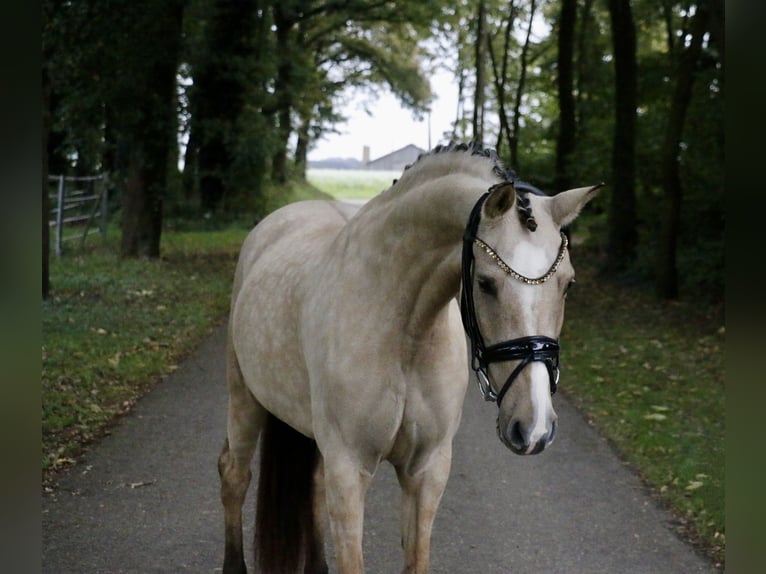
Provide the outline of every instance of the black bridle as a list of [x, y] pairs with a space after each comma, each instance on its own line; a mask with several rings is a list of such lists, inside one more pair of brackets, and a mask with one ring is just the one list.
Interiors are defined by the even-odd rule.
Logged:
[[[474, 244], [480, 245], [508, 274], [529, 284], [536, 285], [544, 282], [554, 274], [563, 257], [567, 247], [567, 238], [562, 232], [562, 242], [557, 259], [546, 274], [538, 278], [528, 278], [514, 271], [485, 243], [476, 237], [481, 217], [481, 209], [490, 192], [486, 192], [477, 202], [472, 209], [463, 237], [462, 268], [461, 311], [463, 324], [471, 343], [472, 368], [476, 374], [480, 391], [485, 401], [496, 401], [498, 406], [516, 378], [527, 365], [536, 361], [542, 362], [546, 367], [549, 375], [551, 394], [555, 394], [559, 377], [559, 341], [546, 336], [535, 335], [518, 338], [486, 346], [479, 327], [473, 298]], [[491, 363], [509, 361], [520, 360], [498, 394], [493, 390], [489, 379], [488, 368]]]

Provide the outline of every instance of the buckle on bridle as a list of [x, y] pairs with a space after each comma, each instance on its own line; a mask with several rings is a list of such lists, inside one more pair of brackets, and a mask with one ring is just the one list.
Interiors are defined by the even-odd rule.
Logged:
[[479, 367], [474, 369], [476, 374], [478, 387], [484, 401], [491, 402], [496, 402], [497, 398], [497, 395], [492, 388], [490, 382], [488, 373], [484, 367]]

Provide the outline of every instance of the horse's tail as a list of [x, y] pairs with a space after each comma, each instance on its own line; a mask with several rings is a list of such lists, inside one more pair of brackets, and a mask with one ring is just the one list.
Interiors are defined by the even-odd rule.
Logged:
[[322, 549], [324, 542], [316, 530], [314, 515], [314, 498], [313, 476], [318, 460], [318, 449], [315, 441], [298, 432], [274, 416], [269, 414], [261, 436], [261, 453], [254, 547], [256, 561], [262, 574], [282, 574], [304, 572], [328, 572]]

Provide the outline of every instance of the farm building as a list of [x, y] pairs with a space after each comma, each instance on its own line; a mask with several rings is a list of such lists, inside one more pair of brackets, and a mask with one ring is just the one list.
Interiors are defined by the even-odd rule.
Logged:
[[412, 144], [410, 144], [399, 149], [373, 160], [368, 160], [365, 156], [364, 169], [371, 170], [402, 171], [404, 167], [413, 163], [417, 160], [418, 156], [427, 151]]

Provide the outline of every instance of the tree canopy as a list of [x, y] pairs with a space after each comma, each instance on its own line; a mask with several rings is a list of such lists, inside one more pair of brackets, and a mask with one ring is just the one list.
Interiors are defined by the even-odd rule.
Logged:
[[262, 186], [304, 176], [308, 149], [342, 120], [349, 88], [374, 92], [385, 86], [415, 113], [426, 113], [432, 100], [427, 70], [440, 65], [453, 71], [460, 99], [452, 129], [442, 139], [477, 139], [498, 149], [502, 158], [526, 178], [552, 194], [569, 183], [607, 181], [610, 199], [591, 208], [602, 221], [606, 272], [655, 278], [659, 295], [674, 298], [685, 285], [695, 285], [714, 297], [722, 296], [724, 154], [723, 150], [724, 50], [723, 0], [607, 0], [476, 0], [400, 2], [377, 0], [47, 0], [43, 2], [43, 67], [45, 164], [52, 173], [108, 171], [121, 199], [122, 255], [158, 257], [164, 214], [169, 203], [190, 205], [203, 214], [230, 211], [263, 216]]

